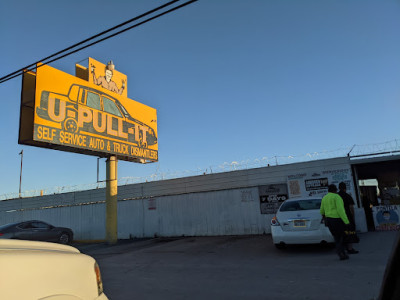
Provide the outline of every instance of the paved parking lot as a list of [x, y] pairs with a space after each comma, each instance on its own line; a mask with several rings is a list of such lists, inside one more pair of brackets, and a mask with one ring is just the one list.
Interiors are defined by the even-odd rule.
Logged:
[[99, 263], [103, 277], [105, 293], [111, 300], [126, 299], [297, 299], [334, 299], [369, 300], [378, 296], [386, 264], [397, 232], [371, 232], [360, 235], [361, 241], [355, 248], [360, 250], [360, 254], [352, 255], [348, 261], [339, 261], [332, 247], [310, 246], [293, 246], [283, 250], [274, 249], [270, 235], [257, 236], [193, 237], [174, 239], [157, 239], [137, 241], [121, 241], [118, 245], [110, 246], [99, 244], [77, 246], [82, 252], [94, 256]]

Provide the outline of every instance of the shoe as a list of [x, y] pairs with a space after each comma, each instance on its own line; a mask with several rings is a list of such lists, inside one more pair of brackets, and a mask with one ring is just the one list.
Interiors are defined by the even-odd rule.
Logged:
[[356, 254], [360, 252], [354, 249], [351, 249], [346, 251], [348, 252], [346, 253], [351, 254]]

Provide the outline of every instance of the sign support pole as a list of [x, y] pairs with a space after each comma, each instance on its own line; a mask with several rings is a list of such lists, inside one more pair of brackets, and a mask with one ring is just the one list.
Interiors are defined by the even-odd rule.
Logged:
[[116, 156], [110, 156], [106, 162], [106, 240], [109, 245], [116, 244], [118, 239], [117, 224], [117, 160]]
[[21, 156], [21, 162], [20, 175], [19, 190], [19, 198], [21, 198], [21, 192], [22, 178], [22, 174], [23, 158], [23, 151], [22, 149], [20, 153], [19, 153]]

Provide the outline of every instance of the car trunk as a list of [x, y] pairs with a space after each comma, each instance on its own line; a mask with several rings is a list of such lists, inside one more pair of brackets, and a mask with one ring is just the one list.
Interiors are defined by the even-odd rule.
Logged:
[[308, 210], [304, 211], [294, 211], [280, 212], [278, 216], [278, 220], [283, 231], [303, 231], [316, 230], [320, 228], [321, 221], [322, 217], [319, 210]]

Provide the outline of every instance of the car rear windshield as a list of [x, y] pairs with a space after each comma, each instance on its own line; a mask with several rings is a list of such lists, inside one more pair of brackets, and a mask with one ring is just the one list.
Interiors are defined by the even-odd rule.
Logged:
[[0, 231], [7, 229], [16, 225], [17, 224], [19, 223], [17, 222], [15, 223], [10, 223], [0, 226]]
[[320, 209], [321, 201], [321, 199], [303, 199], [301, 200], [291, 201], [287, 201], [282, 204], [280, 208], [280, 211], [292, 211], [307, 210]]

